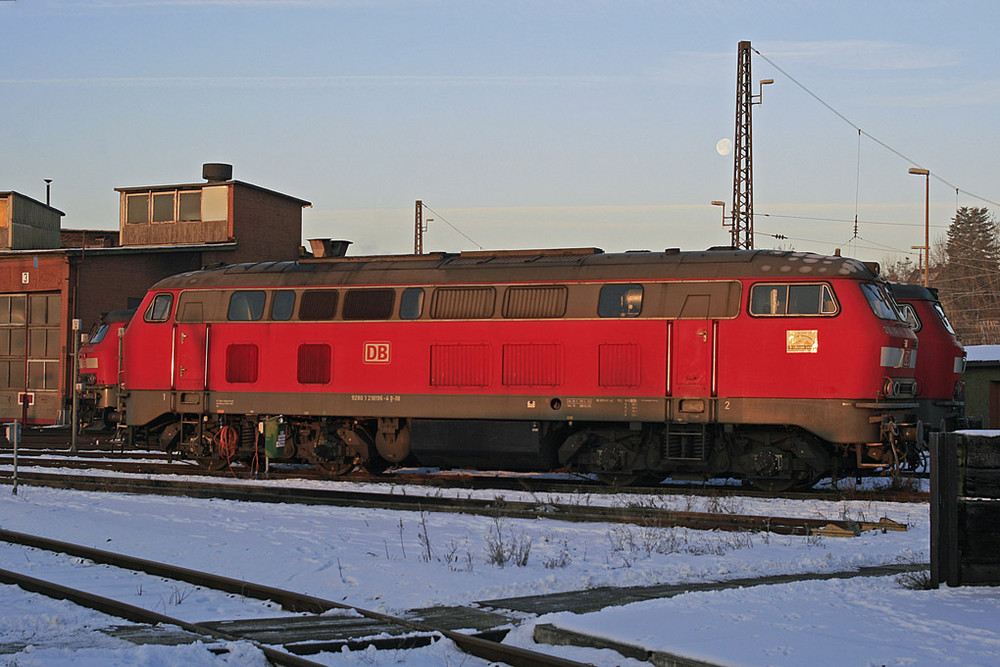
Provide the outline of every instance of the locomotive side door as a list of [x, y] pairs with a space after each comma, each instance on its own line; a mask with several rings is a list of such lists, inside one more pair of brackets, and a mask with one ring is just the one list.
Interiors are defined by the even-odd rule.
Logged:
[[173, 383], [175, 389], [183, 391], [201, 391], [207, 389], [207, 380], [206, 365], [208, 346], [208, 329], [205, 323], [177, 323], [174, 328]]
[[671, 373], [670, 383], [671, 395], [677, 397], [711, 397], [714, 387], [713, 366], [716, 332], [716, 328], [710, 319], [691, 319], [689, 320], [676, 320], [672, 324], [670, 359]]

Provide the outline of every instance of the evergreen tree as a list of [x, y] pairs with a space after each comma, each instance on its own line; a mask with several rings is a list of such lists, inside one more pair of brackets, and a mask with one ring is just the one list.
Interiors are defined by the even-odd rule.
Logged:
[[965, 344], [1000, 344], [1000, 236], [996, 220], [987, 208], [963, 207], [956, 212], [947, 233], [946, 262], [935, 282], [948, 315]]

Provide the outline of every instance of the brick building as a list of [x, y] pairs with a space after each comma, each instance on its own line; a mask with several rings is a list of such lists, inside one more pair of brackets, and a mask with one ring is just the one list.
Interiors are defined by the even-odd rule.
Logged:
[[229, 165], [204, 165], [205, 183], [117, 188], [120, 198], [119, 230], [60, 231], [63, 212], [14, 192], [0, 192], [0, 420], [20, 419], [31, 425], [63, 422], [72, 396], [72, 320], [81, 320], [81, 331], [89, 331], [105, 312], [136, 307], [150, 286], [164, 277], [212, 264], [297, 259], [301, 251], [301, 212], [310, 202], [233, 179]]

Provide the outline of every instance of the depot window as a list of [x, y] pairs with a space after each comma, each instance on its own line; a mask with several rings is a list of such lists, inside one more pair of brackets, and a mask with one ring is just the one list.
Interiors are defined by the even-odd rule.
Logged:
[[611, 317], [615, 318], [630, 317], [636, 317], [640, 315], [642, 308], [643, 289], [641, 285], [629, 284], [621, 285], [607, 285], [601, 288], [598, 307], [598, 313], [600, 317]]
[[175, 192], [168, 192], [166, 193], [154, 193], [152, 197], [153, 208], [152, 213], [152, 222], [173, 222], [175, 209]]
[[126, 222], [130, 224], [148, 223], [150, 219], [149, 204], [149, 194], [136, 194], [134, 195], [127, 195], [126, 200]]
[[825, 284], [779, 283], [763, 283], [754, 285], [751, 290], [750, 313], [756, 316], [833, 316], [840, 311], [831, 287]]

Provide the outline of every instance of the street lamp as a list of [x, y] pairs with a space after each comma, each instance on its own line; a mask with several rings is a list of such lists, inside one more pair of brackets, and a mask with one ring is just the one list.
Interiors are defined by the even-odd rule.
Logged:
[[929, 263], [929, 180], [930, 170], [922, 168], [910, 168], [907, 173], [912, 174], [925, 176], [925, 240], [924, 249], [925, 253], [924, 258], [924, 286], [929, 287], [928, 273]]
[[711, 205], [720, 206], [722, 207], [722, 223], [723, 227], [727, 227], [725, 210], [726, 202], [717, 200], [711, 201]]
[[[710, 201], [711, 205], [720, 206], [722, 209], [722, 226], [725, 228], [729, 228], [732, 232], [733, 226], [733, 221], [731, 220], [727, 224], [727, 218], [725, 209], [726, 205], [726, 202], [718, 200]], [[735, 239], [731, 242], [733, 249], [738, 248], [737, 242], [736, 244]]]
[[774, 83], [774, 79], [763, 79], [759, 81], [759, 91], [757, 95], [751, 95], [751, 104], [762, 104], [762, 93], [764, 85], [769, 85]]

